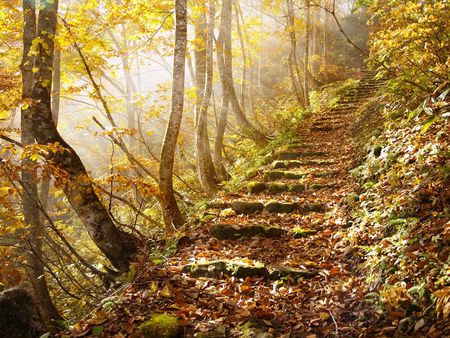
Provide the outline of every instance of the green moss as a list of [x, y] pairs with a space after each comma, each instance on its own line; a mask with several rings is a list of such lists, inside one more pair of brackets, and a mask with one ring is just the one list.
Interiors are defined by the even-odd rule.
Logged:
[[274, 201], [273, 201], [266, 204], [265, 208], [268, 212], [275, 213], [291, 213], [295, 211], [298, 207], [298, 203], [285, 203]]
[[295, 227], [292, 231], [294, 235], [294, 238], [300, 238], [307, 237], [313, 235], [314, 235], [319, 231], [312, 229], [307, 229], [299, 227]]
[[267, 184], [260, 182], [250, 182], [248, 185], [248, 192], [251, 193], [259, 193], [264, 191], [268, 189], [268, 188]]
[[241, 214], [252, 214], [263, 210], [264, 206], [264, 204], [260, 202], [251, 202], [237, 201], [232, 203], [231, 202], [231, 207], [236, 213]]
[[212, 330], [206, 332], [200, 333], [197, 336], [197, 338], [226, 338], [227, 336], [225, 327], [221, 326], [218, 327]]
[[182, 328], [177, 318], [166, 314], [153, 314], [150, 319], [142, 323], [138, 328], [138, 334], [143, 336], [145, 338], [177, 338], [182, 336]]
[[269, 193], [281, 193], [286, 192], [289, 190], [289, 186], [287, 184], [281, 183], [273, 183], [269, 185]]

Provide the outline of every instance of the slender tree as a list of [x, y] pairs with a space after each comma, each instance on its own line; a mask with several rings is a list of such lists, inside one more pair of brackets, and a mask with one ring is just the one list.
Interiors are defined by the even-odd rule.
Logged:
[[[54, 38], [56, 31], [58, 0], [41, 0], [37, 27], [35, 53], [35, 69], [37, 69], [37, 77], [31, 95], [32, 103], [32, 124], [34, 137], [38, 143], [44, 145], [59, 144], [67, 150], [61, 153], [56, 152], [49, 155], [50, 159], [66, 172], [67, 177], [63, 185], [63, 189], [70, 203], [85, 225], [90, 236], [94, 242], [116, 268], [122, 271], [127, 271], [131, 260], [136, 250], [136, 239], [124, 233], [117, 228], [107, 210], [96, 194], [86, 170], [81, 160], [74, 150], [60, 135], [53, 119], [51, 105], [51, 94], [54, 54]], [[25, 35], [34, 33], [26, 31]]]
[[196, 26], [196, 47], [195, 51], [196, 61], [196, 79], [197, 95], [195, 136], [197, 167], [198, 176], [204, 191], [211, 195], [217, 193], [217, 183], [216, 174], [211, 154], [208, 132], [208, 109], [211, 99], [213, 83], [213, 49], [214, 31], [215, 9], [214, 0], [209, 0], [209, 6], [208, 24], [206, 21], [206, 13], [202, 9]]
[[305, 0], [305, 16], [306, 20], [305, 35], [304, 58], [304, 70], [303, 74], [304, 86], [304, 95], [305, 97], [304, 102], [306, 107], [310, 106], [309, 105], [309, 93], [310, 89], [309, 78], [309, 65], [310, 43], [311, 19], [310, 2], [309, 0]]
[[221, 23], [220, 25], [219, 36], [216, 43], [217, 59], [224, 95], [228, 97], [237, 120], [240, 127], [247, 136], [259, 145], [264, 145], [267, 143], [267, 139], [265, 135], [251, 124], [245, 115], [238, 100], [234, 86], [233, 74], [232, 57], [231, 31], [232, 21], [232, 0], [223, 0], [221, 14]]
[[159, 185], [161, 193], [161, 197], [162, 211], [167, 233], [172, 233], [176, 227], [181, 226], [184, 222], [184, 218], [180, 211], [175, 198], [173, 184], [173, 171], [176, 147], [182, 119], [184, 103], [185, 70], [187, 39], [187, 15], [186, 0], [176, 0], [175, 5], [176, 20], [173, 74], [171, 113], [166, 129], [164, 140], [161, 152], [161, 158], [159, 170]]
[[214, 162], [217, 176], [220, 181], [224, 181], [228, 179], [228, 174], [224, 165], [223, 150], [224, 144], [223, 144], [226, 127], [229, 108], [229, 101], [227, 96], [223, 96], [222, 105], [220, 115], [217, 123], [217, 127], [215, 143], [214, 152]]
[[301, 108], [305, 107], [304, 92], [301, 83], [301, 78], [299, 68], [299, 64], [297, 56], [297, 40], [295, 26], [295, 15], [294, 8], [292, 0], [286, 0], [287, 19], [287, 23], [291, 46], [289, 54], [288, 61], [289, 73], [293, 90], [296, 97], [299, 105]]

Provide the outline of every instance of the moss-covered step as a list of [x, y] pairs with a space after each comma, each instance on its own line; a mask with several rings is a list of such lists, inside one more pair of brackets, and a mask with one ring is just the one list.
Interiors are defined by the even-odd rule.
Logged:
[[290, 185], [283, 183], [278, 183], [276, 182], [272, 183], [252, 182], [248, 184], [247, 190], [251, 194], [257, 194], [263, 192], [267, 192], [271, 194], [286, 193], [290, 192], [295, 193], [303, 192], [306, 188], [304, 184], [298, 183], [300, 184], [294, 184]]
[[170, 315], [164, 314], [153, 314], [148, 320], [139, 325], [137, 330], [137, 334], [139, 337], [150, 338], [180, 338], [184, 336], [183, 332], [183, 328], [180, 324], [178, 319]]
[[262, 278], [273, 280], [277, 280], [289, 277], [294, 279], [305, 278], [311, 278], [318, 275], [318, 271], [314, 269], [310, 270], [290, 268], [283, 266], [267, 266], [261, 262], [251, 261], [247, 259], [241, 260], [235, 259], [233, 260], [221, 260], [202, 262], [185, 265], [182, 269], [183, 272], [187, 273], [196, 278], [201, 277], [218, 279], [227, 276], [233, 276], [239, 278], [245, 278], [249, 277]]
[[296, 238], [303, 238], [308, 237], [314, 235], [318, 233], [318, 231], [314, 229], [308, 229], [300, 227], [296, 227], [291, 231], [295, 239]]
[[261, 182], [249, 182], [247, 185], [247, 189], [248, 193], [253, 194], [255, 194], [263, 192], [268, 190], [269, 186], [268, 184]]
[[265, 205], [265, 209], [267, 212], [274, 213], [292, 213], [298, 209], [299, 205], [296, 203], [290, 203], [275, 201], [270, 201]]
[[210, 234], [217, 239], [222, 240], [227, 240], [243, 238], [247, 238], [257, 236], [271, 238], [278, 238], [284, 235], [284, 230], [278, 227], [271, 227], [260, 225], [248, 225], [244, 226], [225, 224], [214, 224], [210, 229]]
[[265, 181], [273, 181], [287, 179], [287, 180], [292, 179], [292, 180], [305, 178], [305, 177], [309, 175], [309, 173], [296, 172], [277, 170], [270, 170], [265, 172], [263, 177]]
[[240, 278], [254, 277], [265, 278], [268, 276], [268, 271], [265, 265], [259, 262], [251, 262], [236, 260], [232, 260], [228, 261], [224, 260], [218, 260], [216, 261], [204, 262], [196, 264], [190, 264], [183, 267], [182, 272], [189, 273], [192, 277], [220, 278], [227, 276], [234, 276]]
[[235, 201], [231, 203], [230, 202], [230, 207], [238, 214], [245, 214], [245, 215], [249, 214], [253, 214], [262, 211], [264, 208], [264, 204], [261, 202], [253, 202], [239, 201]]
[[336, 162], [323, 160], [324, 161], [316, 160], [306, 160], [304, 161], [292, 160], [290, 161], [276, 161], [272, 164], [273, 169], [290, 169], [303, 167], [308, 166], [324, 166], [336, 164]]
[[314, 157], [325, 156], [326, 154], [325, 152], [319, 151], [301, 151], [299, 152], [283, 152], [279, 153], [276, 157], [277, 160], [293, 160], [301, 158], [310, 157]]

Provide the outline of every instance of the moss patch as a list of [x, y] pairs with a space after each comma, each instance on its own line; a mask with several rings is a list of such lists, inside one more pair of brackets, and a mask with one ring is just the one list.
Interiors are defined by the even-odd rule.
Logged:
[[298, 207], [298, 203], [285, 203], [274, 201], [266, 204], [265, 208], [268, 212], [275, 213], [291, 213], [295, 211]]
[[286, 192], [289, 190], [289, 186], [287, 184], [281, 183], [273, 183], [269, 185], [269, 190], [268, 188], [269, 193], [273, 193], [273, 194]]
[[143, 336], [145, 338], [175, 338], [182, 337], [182, 327], [179, 323], [178, 319], [172, 316], [165, 314], [153, 314], [150, 319], [142, 323], [138, 328], [138, 334]]
[[267, 184], [260, 182], [250, 182], [247, 188], [249, 193], [260, 193], [268, 189], [268, 188]]
[[318, 231], [313, 229], [307, 229], [299, 227], [295, 227], [292, 231], [294, 238], [302, 238], [317, 234]]
[[264, 204], [260, 202], [251, 202], [237, 201], [231, 203], [231, 208], [238, 214], [253, 214], [264, 209]]

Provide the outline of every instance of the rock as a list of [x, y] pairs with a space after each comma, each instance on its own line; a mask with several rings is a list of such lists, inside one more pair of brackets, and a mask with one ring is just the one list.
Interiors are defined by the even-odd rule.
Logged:
[[271, 333], [267, 332], [266, 333], [267, 327], [263, 321], [251, 318], [244, 324], [238, 327], [238, 329], [241, 333], [240, 337], [243, 338], [272, 338], [274, 337]]
[[325, 212], [326, 208], [325, 206], [319, 203], [305, 203], [301, 208], [302, 211], [305, 212], [317, 212], [322, 213], [320, 212]]
[[223, 209], [219, 214], [219, 216], [225, 218], [235, 216], [237, 213], [231, 208], [225, 208], [227, 209]]
[[318, 275], [318, 271], [314, 269], [314, 270], [299, 269], [291, 268], [284, 266], [279, 266], [277, 267], [272, 269], [272, 271], [270, 274], [269, 278], [273, 280], [276, 280], [289, 277], [295, 280], [299, 279], [300, 278], [312, 278]]
[[268, 202], [265, 207], [265, 210], [272, 213], [291, 213], [295, 211], [298, 207], [298, 203], [285, 203], [274, 201], [270, 202]]
[[283, 236], [284, 232], [281, 228], [275, 227], [268, 227], [260, 225], [239, 226], [227, 224], [218, 224], [212, 226], [210, 230], [210, 234], [214, 237], [220, 240], [237, 239], [243, 237], [251, 237], [256, 236], [267, 237], [271, 238]]
[[298, 193], [303, 192], [306, 188], [304, 184], [294, 184], [289, 187], [289, 191], [291, 192]]
[[216, 328], [208, 331], [206, 332], [200, 333], [195, 337], [200, 338], [227, 338], [226, 328], [222, 326], [220, 326]]
[[306, 229], [299, 227], [297, 227], [292, 230], [292, 231], [294, 235], [294, 238], [302, 238], [317, 234], [318, 231], [313, 229]]
[[22, 288], [13, 288], [0, 293], [0, 336], [11, 338], [32, 338], [39, 337], [44, 333], [42, 325], [38, 322], [38, 313], [32, 298], [28, 291]]
[[142, 336], [145, 338], [181, 338], [183, 335], [183, 329], [179, 322], [177, 318], [170, 315], [164, 314], [153, 314], [150, 319], [146, 321], [139, 325], [138, 330], [138, 335]]
[[234, 276], [239, 278], [256, 277], [268, 277], [268, 270], [264, 264], [257, 262], [252, 262], [252, 264], [237, 260], [232, 261], [215, 261], [198, 264], [193, 264], [187, 265], [183, 268], [183, 272], [189, 272], [192, 277], [221, 278], [225, 275], [230, 276]]
[[273, 167], [275, 169], [290, 169], [297, 168], [301, 167], [305, 165], [304, 162], [298, 161], [294, 161], [278, 161], [274, 162]]
[[281, 171], [268, 171], [264, 173], [264, 180], [269, 181], [279, 180], [285, 178], [285, 172]]
[[260, 193], [268, 189], [268, 185], [262, 182], [252, 182], [248, 184], [248, 192], [251, 193]]
[[183, 272], [188, 273], [193, 277], [202, 277], [218, 279], [227, 276], [234, 276], [240, 278], [254, 278], [252, 277], [276, 280], [289, 277], [295, 280], [299, 278], [311, 278], [317, 275], [318, 271], [314, 269], [310, 270], [289, 268], [284, 266], [268, 267], [264, 264], [259, 262], [252, 262], [237, 260], [223, 261], [217, 261], [205, 262], [197, 264], [190, 264], [185, 266], [182, 270]]
[[195, 278], [200, 277], [213, 278], [217, 279], [218, 278], [222, 278], [224, 274], [227, 274], [227, 263], [223, 261], [211, 261], [213, 262], [208, 262], [200, 264], [190, 264], [183, 267], [182, 271], [185, 272], [190, 273], [191, 276]]
[[269, 185], [268, 189], [269, 193], [275, 193], [273, 194], [286, 192], [289, 190], [289, 186], [287, 184], [281, 183], [273, 183]]
[[326, 188], [329, 188], [330, 186], [331, 185], [323, 184], [313, 184], [309, 187], [314, 190], [318, 190]]
[[307, 173], [302, 173], [290, 172], [286, 172], [285, 174], [285, 178], [288, 179], [301, 179], [307, 176], [309, 174]]
[[260, 202], [252, 202], [236, 201], [231, 203], [231, 208], [238, 214], [253, 214], [264, 209], [264, 204]]

